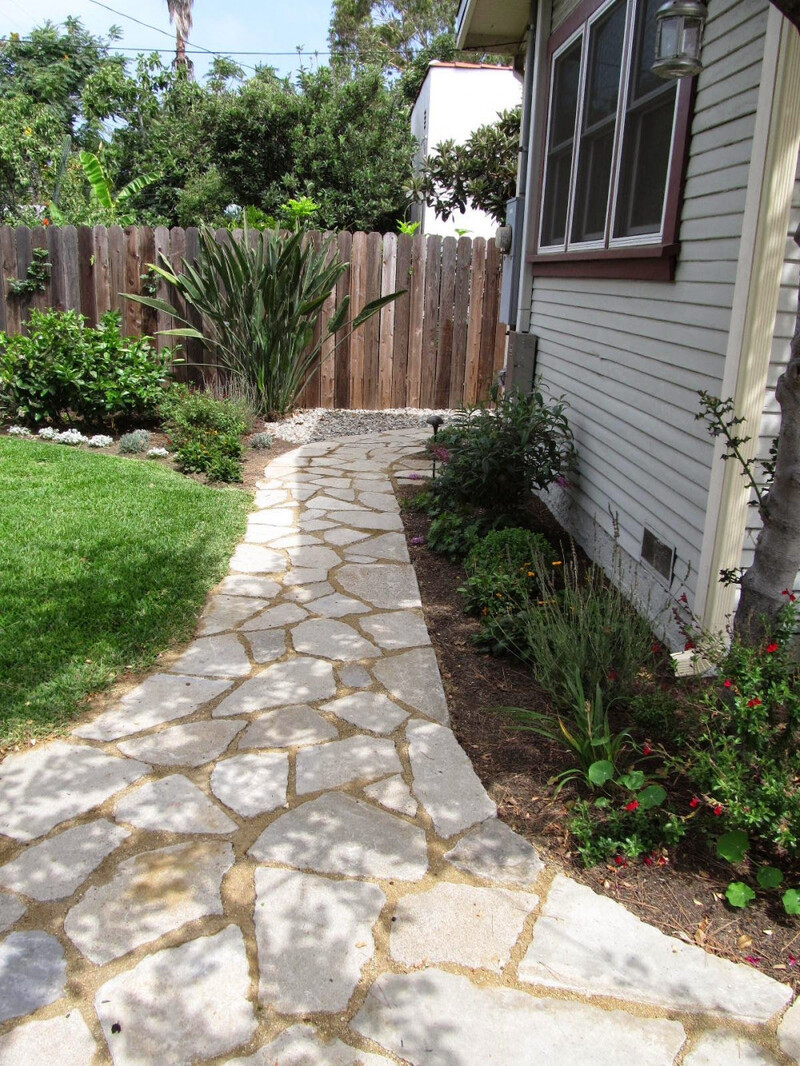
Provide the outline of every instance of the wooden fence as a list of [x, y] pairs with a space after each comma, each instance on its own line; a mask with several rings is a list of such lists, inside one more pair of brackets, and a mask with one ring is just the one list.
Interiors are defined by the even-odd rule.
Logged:
[[[350, 264], [323, 307], [317, 329], [323, 328], [349, 293], [351, 319], [367, 302], [398, 289], [409, 290], [349, 337], [347, 327], [323, 343], [319, 371], [310, 375], [301, 397], [301, 406], [338, 408], [451, 407], [485, 398], [504, 357], [505, 330], [498, 322], [501, 263], [494, 240], [341, 232], [335, 236], [340, 259]], [[24, 330], [29, 308], [78, 309], [93, 325], [107, 309], [120, 310], [126, 336], [172, 328], [172, 319], [121, 297], [121, 293], [140, 293], [147, 266], [163, 254], [178, 268], [182, 258], [195, 259], [200, 237], [197, 228], [93, 227], [5, 228], [0, 226], [0, 261], [4, 282], [4, 297], [0, 302], [0, 329], [10, 333]], [[27, 298], [9, 295], [8, 278], [24, 278], [36, 248], [47, 248], [51, 275], [44, 291]], [[184, 352], [188, 376], [196, 378], [204, 356], [199, 342], [189, 342]], [[217, 240], [242, 239], [242, 231], [219, 230]], [[162, 299], [173, 300], [164, 282], [157, 293]], [[325, 235], [313, 232], [310, 238], [319, 244]], [[157, 338], [160, 346], [168, 345], [171, 338]]]

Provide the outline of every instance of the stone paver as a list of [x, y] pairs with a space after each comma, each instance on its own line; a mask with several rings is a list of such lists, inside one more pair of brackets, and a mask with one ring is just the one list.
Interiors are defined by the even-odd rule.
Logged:
[[413, 778], [412, 791], [430, 816], [438, 834], [447, 838], [497, 813], [495, 805], [486, 793], [468, 758], [449, 728], [432, 723], [415, 720], [408, 723], [406, 731]]
[[251, 666], [244, 648], [234, 635], [218, 635], [196, 639], [170, 669], [180, 674], [236, 678], [249, 675]]
[[244, 726], [243, 722], [202, 721], [176, 726], [132, 740], [120, 742], [117, 746], [126, 755], [157, 765], [171, 765], [200, 766], [220, 756], [229, 746], [235, 736]]
[[544, 867], [534, 847], [498, 819], [491, 818], [464, 835], [455, 847], [446, 853], [444, 858], [460, 870], [486, 880], [519, 887], [531, 886]]
[[288, 756], [282, 752], [238, 754], [217, 763], [211, 775], [210, 786], [215, 796], [229, 807], [244, 817], [250, 817], [271, 811], [285, 804], [289, 773]]
[[310, 657], [300, 657], [272, 665], [244, 682], [238, 689], [220, 703], [213, 712], [215, 717], [249, 713], [289, 704], [309, 702], [332, 696], [336, 689], [332, 666], [324, 660]]
[[296, 764], [296, 790], [298, 795], [332, 789], [350, 782], [362, 780], [369, 781], [391, 774], [399, 773], [402, 769], [394, 744], [388, 740], [365, 736], [356, 736], [315, 747], [305, 748], [298, 753]]
[[392, 696], [435, 721], [446, 724], [449, 717], [435, 654], [431, 647], [406, 652], [383, 659], [376, 663], [373, 669], [374, 674]]
[[114, 850], [130, 835], [130, 831], [103, 818], [65, 830], [39, 844], [29, 846], [15, 859], [0, 868], [0, 884], [39, 901], [48, 902], [69, 897], [101, 863]]
[[71, 1010], [66, 1015], [48, 1020], [28, 1023], [17, 1027], [4, 1037], [0, 1037], [0, 1061], [6, 1066], [77, 1066], [88, 1066], [93, 1060], [97, 1045], [79, 1011]]
[[280, 863], [298, 868], [353, 877], [391, 878], [414, 881], [422, 877], [428, 866], [425, 837], [421, 829], [341, 793], [331, 792], [282, 815], [265, 830], [250, 849], [249, 854], [258, 861]]
[[408, 713], [383, 694], [371, 692], [357, 692], [323, 704], [322, 709], [330, 712], [361, 729], [380, 734], [389, 734], [408, 718]]
[[200, 937], [180, 946], [157, 952], [102, 985], [95, 996], [95, 1008], [116, 1066], [147, 1066], [157, 1062], [179, 1066], [223, 1054], [251, 1038], [257, 1025], [253, 1006], [249, 999], [249, 975], [243, 935], [237, 926], [229, 925], [216, 935]]
[[387, 898], [378, 886], [361, 882], [335, 881], [315, 875], [283, 870], [259, 868], [255, 873], [256, 896], [255, 921], [259, 960], [259, 1000], [281, 1013], [292, 1014], [341, 1011], [345, 1008], [358, 983], [362, 969], [375, 952], [372, 928]]
[[237, 825], [199, 789], [186, 778], [176, 774], [142, 786], [127, 795], [116, 804], [114, 813], [117, 820], [141, 829], [192, 834], [197, 833], [225, 834], [237, 830]]
[[66, 963], [63, 949], [56, 938], [42, 931], [11, 932], [0, 944], [0, 1022], [28, 1014], [55, 1001], [63, 994], [66, 981]]
[[227, 1066], [278, 1066], [388, 1066], [393, 1061], [383, 1056], [358, 1050], [338, 1040], [324, 1041], [310, 1025], [294, 1025], [285, 1030], [279, 1037], [260, 1048], [251, 1056], [229, 1060]]
[[638, 1018], [620, 1011], [609, 1011], [573, 1002], [534, 998], [514, 989], [475, 986], [465, 977], [430, 969], [406, 975], [382, 974], [372, 986], [365, 1003], [352, 1022], [352, 1028], [415, 1066], [429, 1066], [440, 1063], [450, 1066], [509, 1066], [513, 1063], [541, 1063], [550, 1066], [575, 1066], [586, 1063], [595, 1066], [618, 1066], [621, 1061], [635, 1061], [636, 1066], [661, 1066], [671, 1062], [683, 1043], [685, 1032], [678, 1022]]
[[390, 956], [409, 967], [432, 963], [452, 963], [472, 968], [486, 969], [500, 973], [509, 961], [511, 951], [521, 932], [526, 918], [539, 901], [535, 895], [496, 888], [480, 888], [443, 882], [428, 891], [404, 897], [397, 906], [390, 941]]
[[294, 647], [300, 653], [320, 655], [333, 660], [348, 661], [380, 657], [381, 651], [346, 623], [338, 620], [325, 618], [305, 621], [294, 627], [291, 634]]
[[232, 681], [166, 674], [154, 674], [121, 699], [121, 708], [105, 712], [86, 725], [73, 730], [73, 735], [90, 740], [108, 741], [131, 735], [192, 714], [204, 704], [215, 699], [232, 686]]
[[410, 817], [414, 817], [418, 809], [418, 803], [411, 795], [409, 787], [400, 776], [398, 775], [374, 783], [363, 788], [365, 795], [391, 810], [404, 814]]
[[85, 956], [95, 963], [104, 964], [197, 918], [222, 914], [220, 887], [223, 875], [233, 864], [233, 847], [228, 843], [195, 841], [143, 853], [119, 864], [113, 878], [104, 885], [90, 888], [82, 900], [67, 913], [64, 926], [66, 934]]
[[0, 765], [0, 832], [21, 841], [33, 840], [65, 821], [89, 810], [147, 773], [149, 768], [137, 761], [112, 756], [83, 745], [57, 742], [7, 757]]
[[299, 705], [270, 712], [258, 717], [248, 728], [242, 737], [239, 744], [240, 748], [258, 748], [297, 747], [324, 742], [338, 737], [337, 729], [307, 705]]
[[512, 1064], [678, 1066], [800, 1062], [800, 1005], [791, 1006], [791, 990], [754, 968], [721, 960], [648, 927], [616, 903], [545, 868], [534, 847], [504, 824], [449, 726], [447, 704], [391, 484], [427, 477], [431, 465], [419, 456], [427, 429], [406, 429], [305, 445], [270, 462], [227, 577], [213, 590], [188, 649], [75, 730], [70, 740], [39, 743], [0, 761], [0, 1035], [0, 1062], [16, 1066], [143, 1066], [217, 1062], [272, 1066], [508, 1066]]
[[674, 939], [643, 923], [620, 904], [558, 874], [551, 888], [533, 932], [533, 940], [519, 967], [520, 980], [551, 988], [565, 989], [589, 995], [605, 995], [641, 1003], [658, 1004], [690, 1012], [713, 1012], [751, 1022], [766, 1022], [792, 999], [790, 990], [762, 974], [704, 952], [702, 948]]

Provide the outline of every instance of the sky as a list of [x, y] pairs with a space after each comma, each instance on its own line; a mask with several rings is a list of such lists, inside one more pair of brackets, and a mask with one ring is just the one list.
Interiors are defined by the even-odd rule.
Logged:
[[[227, 0], [222, 4], [208, 0], [194, 0], [191, 45], [228, 55], [247, 69], [259, 63], [275, 66], [284, 76], [294, 74], [301, 64], [295, 49], [300, 46], [307, 52], [328, 52], [327, 36], [331, 7], [330, 0], [271, 0]], [[158, 48], [170, 49], [170, 38], [174, 43], [174, 31], [170, 25], [166, 0], [104, 0], [106, 8], [91, 0], [6, 0], [0, 0], [0, 37], [15, 32], [23, 35], [47, 20], [60, 23], [68, 16], [78, 16], [93, 35], [105, 34], [113, 23], [123, 30], [123, 38], [116, 44], [127, 49], [125, 56], [133, 57], [139, 50], [148, 52]], [[206, 73], [211, 57], [203, 54], [191, 54], [198, 80]], [[303, 64], [308, 68], [327, 61], [327, 55], [320, 54], [318, 59], [311, 55], [304, 57]], [[290, 55], [236, 55], [237, 50], [248, 52], [284, 52]], [[138, 25], [122, 15], [129, 15], [164, 32]], [[114, 14], [109, 7], [123, 14]]]

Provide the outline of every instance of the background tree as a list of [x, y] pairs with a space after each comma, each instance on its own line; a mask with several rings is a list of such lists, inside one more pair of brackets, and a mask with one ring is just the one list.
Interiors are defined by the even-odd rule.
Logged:
[[458, 145], [450, 139], [436, 145], [408, 186], [413, 198], [423, 200], [444, 220], [469, 206], [486, 212], [500, 224], [505, 221], [506, 201], [515, 195], [521, 109], [515, 108], [500, 113], [496, 123], [479, 127], [464, 144]]
[[443, 34], [453, 34], [458, 7], [458, 0], [360, 0], [333, 0], [329, 37], [333, 63], [349, 64], [352, 68], [366, 62], [399, 71], [405, 69], [419, 50], [430, 47], [435, 38]]

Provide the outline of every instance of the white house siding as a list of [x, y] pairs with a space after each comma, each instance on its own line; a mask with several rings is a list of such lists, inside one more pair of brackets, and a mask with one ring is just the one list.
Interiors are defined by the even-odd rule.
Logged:
[[[798, 305], [798, 281], [800, 277], [800, 251], [794, 241], [794, 235], [800, 220], [800, 161], [799, 157], [786, 248], [786, 252], [777, 309], [775, 333], [772, 347], [764, 409], [759, 434], [759, 455], [767, 458], [772, 440], [777, 436], [780, 424], [780, 409], [775, 398], [775, 384], [788, 363], [790, 342], [794, 331]], [[760, 526], [757, 509], [751, 508], [743, 546], [741, 565], [746, 568], [752, 562], [753, 550]], [[795, 587], [800, 588], [800, 574]]]
[[[702, 423], [696, 421], [699, 388], [720, 393], [741, 232], [768, 7], [767, 0], [711, 0], [703, 53], [704, 69], [698, 79], [680, 234], [681, 250], [674, 283], [535, 278], [532, 297], [531, 331], [539, 337], [537, 371], [553, 393], [567, 395], [581, 466], [576, 488], [555, 504], [577, 538], [606, 562], [611, 554], [614, 515], [618, 519], [619, 543], [630, 560], [638, 560], [645, 526], [678, 552], [672, 593], [684, 590], [693, 598], [702, 541], [713, 445]], [[663, 600], [663, 582], [644, 566], [637, 577]], [[575, 5], [557, 2], [556, 14], [563, 19]]]

